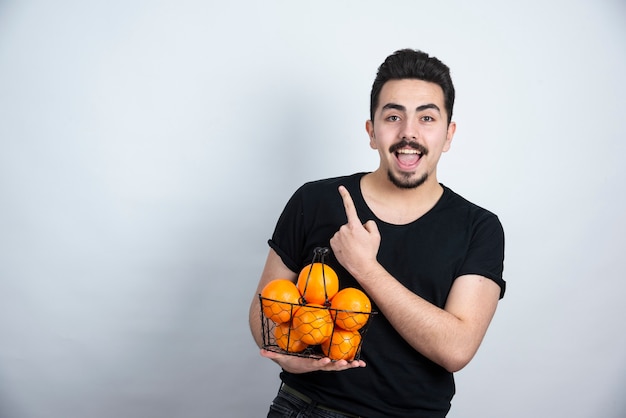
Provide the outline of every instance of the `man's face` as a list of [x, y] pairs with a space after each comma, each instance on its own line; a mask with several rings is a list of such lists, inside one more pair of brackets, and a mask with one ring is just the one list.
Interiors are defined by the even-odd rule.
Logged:
[[370, 146], [378, 151], [381, 159], [380, 168], [387, 171], [390, 182], [401, 188], [415, 188], [426, 182], [437, 182], [436, 169], [441, 153], [448, 151], [456, 127], [453, 122], [448, 124], [444, 101], [443, 92], [440, 86], [434, 83], [414, 79], [391, 80], [384, 84], [381, 90], [373, 121], [368, 121], [366, 127], [370, 140]]

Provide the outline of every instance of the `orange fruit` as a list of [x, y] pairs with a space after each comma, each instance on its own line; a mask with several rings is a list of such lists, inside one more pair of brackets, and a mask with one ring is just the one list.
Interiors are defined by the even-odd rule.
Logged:
[[332, 298], [330, 308], [331, 314], [336, 325], [344, 329], [356, 331], [362, 328], [367, 322], [372, 309], [370, 300], [364, 292], [355, 288], [345, 288], [340, 291]]
[[265, 316], [276, 323], [282, 323], [290, 321], [292, 314], [300, 300], [300, 294], [298, 288], [292, 281], [285, 279], [274, 279], [267, 284], [261, 291], [262, 305], [262, 310]]
[[315, 345], [320, 344], [331, 336], [333, 329], [333, 321], [328, 309], [320, 305], [307, 304], [299, 307], [293, 315], [292, 328], [300, 338], [299, 339], [303, 342], [310, 345]]
[[315, 262], [304, 267], [299, 274], [297, 282], [297, 286], [306, 303], [323, 305], [327, 304], [338, 291], [339, 283], [338, 277], [335, 271], [327, 265], [319, 262]]
[[361, 342], [361, 334], [357, 331], [346, 330], [336, 327], [333, 332], [332, 337], [321, 343], [322, 353], [333, 360], [339, 360], [344, 359], [350, 361], [354, 359]]
[[285, 322], [276, 325], [274, 332], [275, 339], [278, 346], [284, 350], [288, 352], [294, 352], [296, 353], [304, 351], [308, 346], [308, 345], [297, 338], [296, 334], [293, 330], [290, 322]]

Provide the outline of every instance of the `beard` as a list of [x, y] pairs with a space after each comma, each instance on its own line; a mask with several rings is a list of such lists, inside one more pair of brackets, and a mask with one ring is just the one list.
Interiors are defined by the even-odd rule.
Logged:
[[411, 173], [396, 175], [390, 170], [387, 171], [388, 177], [392, 184], [401, 189], [413, 189], [418, 187], [425, 183], [428, 178], [428, 174], [424, 173], [420, 178], [411, 179]]
[[[425, 183], [428, 177], [428, 173], [426, 173], [420, 177], [415, 179], [411, 179], [412, 173], [401, 173], [396, 175], [390, 170], [387, 171], [388, 177], [392, 184], [401, 189], [413, 189], [418, 187]], [[392, 154], [398, 150], [407, 146], [417, 150], [424, 156], [428, 155], [429, 150], [424, 146], [414, 141], [408, 141], [405, 137], [400, 142], [393, 145], [389, 148], [389, 152]]]

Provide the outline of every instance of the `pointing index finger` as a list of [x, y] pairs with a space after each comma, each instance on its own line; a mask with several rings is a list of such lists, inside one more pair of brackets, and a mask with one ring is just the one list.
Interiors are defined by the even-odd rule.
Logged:
[[362, 224], [359, 218], [353, 201], [348, 191], [342, 184], [338, 189], [343, 201], [344, 206], [346, 213], [348, 224], [355, 223]]

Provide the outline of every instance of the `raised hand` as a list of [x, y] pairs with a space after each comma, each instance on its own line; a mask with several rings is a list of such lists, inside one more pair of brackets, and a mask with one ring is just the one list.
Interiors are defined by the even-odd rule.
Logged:
[[368, 266], [372, 266], [377, 262], [376, 258], [380, 244], [380, 235], [376, 224], [372, 219], [363, 224], [358, 216], [354, 203], [348, 191], [344, 186], [340, 186], [338, 190], [342, 198], [347, 218], [347, 223], [341, 226], [340, 228], [330, 240], [331, 247], [338, 261], [358, 280], [362, 272], [367, 271]]

